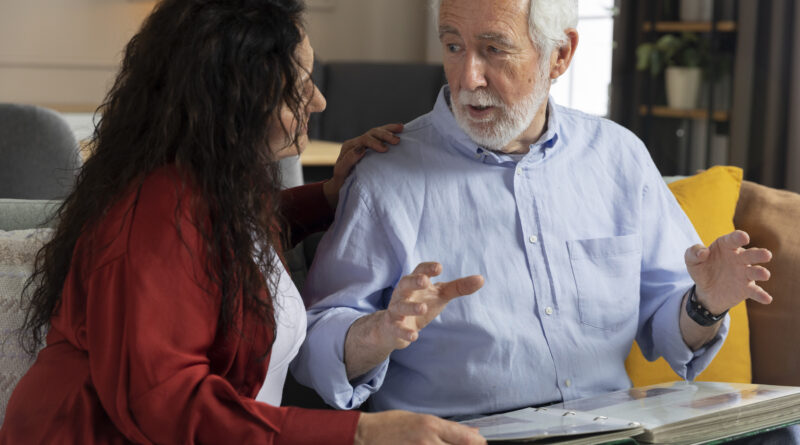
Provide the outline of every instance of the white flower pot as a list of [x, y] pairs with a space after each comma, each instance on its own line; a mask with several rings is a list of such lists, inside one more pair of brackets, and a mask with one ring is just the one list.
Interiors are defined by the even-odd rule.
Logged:
[[699, 94], [702, 81], [702, 70], [698, 67], [681, 67], [671, 66], [666, 68], [665, 73], [667, 103], [669, 107], [679, 109], [693, 109], [698, 107]]

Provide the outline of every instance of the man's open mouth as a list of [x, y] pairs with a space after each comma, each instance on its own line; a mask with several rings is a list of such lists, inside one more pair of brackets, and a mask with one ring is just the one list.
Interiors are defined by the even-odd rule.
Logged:
[[483, 106], [469, 105], [471, 109], [478, 111], [483, 111], [493, 107], [491, 106]]

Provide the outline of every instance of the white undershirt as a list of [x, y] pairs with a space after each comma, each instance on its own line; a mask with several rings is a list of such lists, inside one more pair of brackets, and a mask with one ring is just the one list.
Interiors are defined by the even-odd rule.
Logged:
[[275, 406], [280, 406], [283, 388], [290, 362], [297, 354], [301, 345], [305, 338], [307, 323], [305, 308], [299, 292], [283, 266], [282, 262], [276, 259], [277, 267], [276, 273], [280, 274], [277, 290], [273, 298], [276, 326], [276, 337], [272, 347], [268, 370], [263, 384], [255, 399]]

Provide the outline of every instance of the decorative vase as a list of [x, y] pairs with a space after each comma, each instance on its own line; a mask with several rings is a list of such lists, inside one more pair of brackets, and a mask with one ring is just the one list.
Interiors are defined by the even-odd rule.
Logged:
[[700, 67], [683, 67], [671, 66], [666, 68], [665, 73], [667, 103], [669, 107], [679, 109], [693, 109], [698, 107], [698, 103], [699, 93], [702, 81], [702, 72]]

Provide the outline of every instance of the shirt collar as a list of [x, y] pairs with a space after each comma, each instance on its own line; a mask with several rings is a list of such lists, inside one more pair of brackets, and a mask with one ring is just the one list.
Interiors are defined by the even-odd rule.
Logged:
[[558, 132], [558, 109], [552, 97], [548, 97], [546, 130], [535, 143], [530, 145], [530, 151], [522, 156], [494, 152], [481, 147], [470, 139], [458, 124], [449, 106], [450, 98], [450, 87], [446, 85], [441, 89], [432, 113], [433, 123], [439, 133], [443, 135], [451, 148], [468, 157], [478, 162], [502, 165], [515, 165], [519, 163], [531, 163], [539, 161], [546, 157], [549, 151], [556, 146], [559, 139]]

